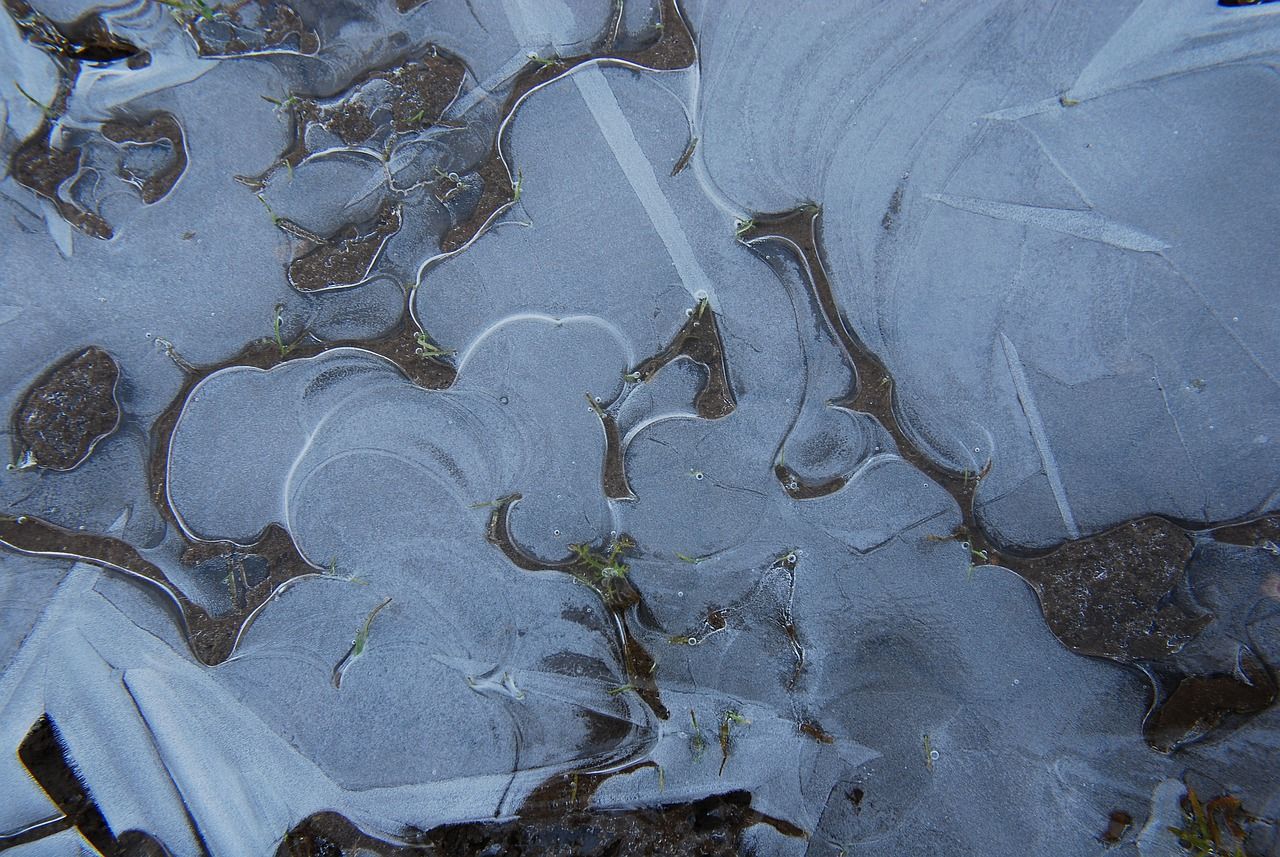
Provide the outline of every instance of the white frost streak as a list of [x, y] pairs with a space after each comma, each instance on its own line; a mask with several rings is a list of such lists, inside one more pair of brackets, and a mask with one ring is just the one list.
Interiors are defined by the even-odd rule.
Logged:
[[1029, 428], [1038, 451], [1051, 489], [1068, 535], [1073, 539], [1080, 538], [1080, 532], [1071, 509], [1056, 461], [1049, 443], [1045, 428], [1017, 351], [1011, 340], [1001, 331], [1000, 339], [1019, 401], [1027, 420]]
[[622, 170], [667, 250], [685, 289], [696, 298], [711, 292], [710, 284], [670, 203], [660, 188], [651, 164], [645, 156], [626, 117], [622, 111], [607, 80], [597, 67], [588, 67], [571, 76]]
[[525, 0], [502, 0], [503, 10], [515, 36], [522, 49], [529, 50], [541, 49], [545, 46], [559, 48], [562, 40], [557, 38], [558, 34], [566, 37], [573, 32], [577, 19], [564, 2], [544, 2], [536, 4], [536, 8], [528, 8]]
[[1093, 211], [1043, 207], [943, 194], [927, 194], [929, 199], [953, 208], [1015, 223], [1031, 225], [1132, 251], [1157, 253], [1169, 248], [1167, 243], [1129, 226], [1109, 219]]
[[1280, 46], [1280, 34], [1275, 11], [1262, 6], [1246, 10], [1225, 10], [1199, 0], [1144, 0], [1090, 60], [1068, 92], [1069, 97], [1084, 100], [1172, 76], [1245, 62], [1269, 63]]

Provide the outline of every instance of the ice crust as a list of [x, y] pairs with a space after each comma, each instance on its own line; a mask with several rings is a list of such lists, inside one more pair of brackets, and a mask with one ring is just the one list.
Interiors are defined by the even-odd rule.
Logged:
[[[84, 563], [0, 554], [0, 834], [58, 814], [12, 753], [41, 713], [58, 723], [68, 756], [114, 832], [147, 830], [176, 855], [266, 855], [308, 814], [332, 809], [383, 838], [448, 822], [509, 817], [552, 774], [654, 763], [607, 779], [591, 806], [611, 810], [749, 789], [756, 810], [802, 828], [802, 839], [759, 825], [749, 835], [757, 854], [1173, 855], [1184, 775], [1213, 783], [1265, 819], [1280, 814], [1275, 708], [1169, 756], [1151, 751], [1140, 734], [1149, 689], [1138, 671], [1071, 653], [1051, 634], [1027, 585], [945, 538], [961, 520], [952, 497], [904, 460], [876, 420], [840, 406], [856, 375], [792, 254], [735, 240], [735, 221], [818, 202], [826, 268], [844, 319], [892, 371], [901, 423], [938, 462], [986, 475], [977, 498], [980, 521], [1006, 545], [1043, 548], [1152, 512], [1201, 525], [1276, 511], [1280, 489], [1277, 269], [1280, 5], [1224, 10], [1208, 0], [1103, 4], [685, 2], [700, 57], [692, 70], [661, 73], [587, 62], [531, 94], [505, 127], [503, 149], [521, 194], [472, 245], [446, 256], [437, 247], [455, 212], [432, 190], [438, 172], [470, 182], [497, 129], [506, 88], [530, 56], [571, 56], [593, 48], [612, 9], [607, 0], [432, 0], [402, 15], [392, 3], [329, 3], [299, 10], [320, 42], [314, 56], [288, 45], [204, 58], [168, 9], [140, 0], [101, 9], [110, 29], [151, 52], [149, 67], [84, 66], [55, 139], [85, 148], [83, 174], [62, 189], [114, 225], [107, 242], [76, 231], [10, 174], [0, 180], [4, 254], [0, 272], [0, 389], [9, 414], [33, 378], [68, 350], [96, 343], [120, 362], [122, 425], [75, 471], [0, 473], [5, 510], [128, 541], [208, 610], [229, 608], [223, 586], [178, 562], [179, 536], [250, 544], [271, 522], [283, 525], [316, 571], [271, 598], [223, 665], [199, 664], [159, 592]], [[372, 149], [326, 143], [288, 171], [276, 163], [293, 138], [277, 101], [289, 93], [335, 99], [366, 71], [391, 66], [430, 43], [464, 60], [467, 74], [445, 123]], [[1270, 664], [1280, 663], [1280, 561], [1272, 551], [1200, 541], [1188, 568], [1187, 596], [1215, 618], [1182, 659], [1217, 671], [1247, 645]], [[458, 371], [448, 390], [415, 387], [393, 362], [353, 346], [264, 368], [229, 364], [198, 383], [183, 403], [165, 465], [173, 525], [155, 508], [146, 479], [153, 423], [183, 386], [182, 364], [220, 365], [281, 321], [280, 341], [372, 339], [396, 328], [406, 307]], [[632, 692], [615, 622], [596, 592], [562, 572], [518, 569], [486, 535], [495, 505], [514, 494], [508, 536], [523, 553], [548, 565], [629, 534], [628, 576], [645, 600], [627, 628], [652, 656], [667, 720]], [[324, 236], [368, 219], [390, 198], [405, 216], [360, 283], [306, 295], [290, 288], [285, 272], [301, 241], [279, 219]], [[120, 153], [98, 131], [107, 117], [164, 110], [179, 119], [190, 161], [173, 190], [151, 205], [112, 171]], [[699, 418], [694, 403], [707, 369], [680, 357], [643, 384], [626, 376], [703, 307], [717, 319], [735, 406], [721, 419]], [[57, 68], [0, 15], [5, 160], [44, 118], [29, 100], [53, 97]], [[630, 498], [607, 498], [601, 478], [608, 447], [598, 408], [616, 418]], [[774, 476], [780, 461], [808, 484], [847, 480], [826, 497], [794, 500]], [[83, 845], [73, 830], [15, 849], [15, 854], [76, 854]], [[625, 3], [623, 37], [652, 34], [657, 4]], [[1098, 840], [1117, 808], [1135, 824], [1114, 848]], [[90, 8], [49, 1], [32, 5], [65, 24]]]

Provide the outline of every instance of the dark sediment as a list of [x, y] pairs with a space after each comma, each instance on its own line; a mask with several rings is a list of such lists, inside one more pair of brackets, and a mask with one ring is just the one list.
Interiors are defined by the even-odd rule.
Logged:
[[569, 810], [521, 817], [518, 821], [478, 822], [440, 826], [428, 831], [406, 830], [396, 844], [366, 834], [336, 812], [314, 814], [290, 831], [277, 850], [276, 857], [346, 857], [362, 849], [379, 857], [480, 857], [484, 855], [525, 855], [543, 857], [640, 857], [644, 855], [701, 855], [705, 857], [735, 857], [743, 852], [742, 832], [755, 824], [768, 824], [788, 836], [803, 836], [802, 831], [751, 809], [748, 793], [733, 792], [692, 802], [621, 811], [597, 811]]
[[83, 209], [61, 196], [59, 192], [62, 186], [79, 171], [81, 155], [80, 147], [61, 149], [51, 146], [53, 124], [47, 120], [13, 152], [10, 164], [10, 171], [16, 181], [53, 205], [63, 219], [84, 233], [96, 238], [109, 239], [113, 236], [113, 229], [107, 221], [96, 213]]
[[[608, 39], [596, 51], [573, 57], [533, 60], [517, 75], [504, 104], [494, 141], [487, 157], [475, 169], [483, 186], [479, 200], [469, 216], [449, 229], [441, 239], [440, 248], [445, 253], [454, 252], [469, 243], [502, 211], [515, 202], [516, 192], [512, 175], [502, 154], [503, 136], [506, 126], [526, 96], [536, 88], [561, 76], [576, 66], [592, 61], [611, 62], [656, 71], [683, 69], [691, 65], [697, 56], [692, 35], [675, 0], [662, 0], [659, 10], [658, 37], [648, 45], [633, 51], [616, 51]], [[615, 20], [607, 31], [616, 32], [618, 24]], [[619, 3], [616, 14], [621, 15], [622, 7]]]
[[12, 417], [18, 461], [54, 470], [70, 470], [85, 460], [98, 442], [115, 431], [120, 422], [121, 412], [116, 393], [120, 372], [115, 360], [103, 349], [92, 346], [64, 358], [44, 373], [26, 392]]
[[732, 413], [736, 406], [728, 376], [727, 361], [715, 313], [705, 298], [700, 302], [666, 348], [641, 362], [631, 373], [642, 381], [647, 381], [673, 360], [683, 357], [691, 360], [706, 370], [707, 376], [694, 401], [696, 413], [704, 419], [718, 419]]
[[593, 590], [615, 619], [620, 638], [617, 642], [627, 673], [627, 683], [660, 719], [667, 719], [669, 714], [662, 702], [655, 679], [656, 663], [652, 657], [628, 630], [628, 612], [642, 605], [642, 595], [627, 577], [627, 566], [621, 561], [636, 545], [626, 534], [620, 534], [614, 542], [598, 549], [579, 545], [577, 553], [559, 561], [547, 562], [530, 556], [515, 543], [509, 532], [510, 508], [521, 498], [518, 494], [502, 498], [491, 513], [486, 534], [489, 541], [500, 549], [515, 566], [526, 571], [553, 571], [568, 574]]
[[176, 118], [171, 113], [157, 113], [141, 120], [115, 119], [103, 124], [101, 132], [106, 139], [119, 144], [154, 145], [167, 141], [172, 151], [169, 161], [163, 168], [150, 175], [142, 176], [123, 171], [120, 176], [138, 187], [144, 203], [153, 204], [168, 194], [186, 169], [188, 161], [183, 132]]
[[[758, 216], [742, 226], [738, 235], [745, 243], [774, 242], [794, 254], [804, 269], [825, 321], [834, 332], [856, 374], [856, 391], [838, 405], [870, 415], [892, 436], [900, 456], [949, 493], [959, 508], [962, 522], [948, 539], [964, 543], [973, 564], [996, 564], [1016, 572], [1034, 589], [1051, 632], [1073, 651], [1140, 667], [1152, 680], [1152, 700], [1144, 722], [1144, 734], [1151, 747], [1168, 752], [1205, 734], [1228, 715], [1247, 716], [1261, 712], [1276, 700], [1276, 685], [1269, 668], [1250, 654], [1244, 675], [1185, 675], [1172, 660], [1184, 644], [1199, 634], [1212, 619], [1180, 596], [1192, 547], [1192, 533], [1209, 529], [1214, 538], [1237, 544], [1274, 546], [1280, 527], [1274, 517], [1239, 524], [1199, 525], [1150, 516], [1129, 521], [1111, 529], [1032, 554], [994, 542], [983, 526], [974, 503], [978, 488], [992, 463], [977, 471], [955, 470], [935, 461], [900, 423], [894, 401], [894, 379], [882, 361], [862, 342], [841, 313], [824, 266], [819, 238], [820, 207], [808, 204], [788, 213]], [[788, 469], [779, 465], [774, 471], [788, 493], [802, 500], [816, 488], [802, 486]], [[835, 481], [816, 487], [817, 492], [842, 487]]]
[[[316, 54], [320, 46], [319, 38], [315, 30], [307, 26], [293, 5], [282, 0], [243, 0], [230, 4], [211, 4], [212, 14], [196, 11], [181, 11], [176, 13], [182, 19], [201, 56], [210, 58], [238, 56], [268, 50], [291, 49], [303, 54]], [[246, 7], [254, 7], [259, 24], [252, 26], [246, 22]]]
[[[437, 123], [458, 95], [466, 68], [460, 59], [431, 45], [421, 56], [393, 67], [371, 71], [354, 81], [341, 96], [334, 100], [292, 97], [280, 106], [289, 108], [293, 126], [293, 141], [281, 156], [280, 163], [296, 167], [309, 153], [304, 139], [308, 126], [317, 125], [338, 137], [347, 146], [370, 144], [385, 133], [407, 134], [423, 130]], [[354, 97], [363, 85], [374, 80], [385, 81], [389, 86], [384, 103], [366, 104]], [[384, 114], [389, 112], [390, 120], [374, 117], [375, 108]], [[263, 179], [250, 180], [261, 185]]]

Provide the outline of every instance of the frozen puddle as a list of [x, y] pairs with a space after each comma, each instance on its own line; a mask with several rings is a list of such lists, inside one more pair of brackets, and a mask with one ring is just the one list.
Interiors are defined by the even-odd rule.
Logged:
[[0, 849], [23, 855], [861, 855], [1280, 854], [1276, 667], [1280, 662], [1280, 395], [1275, 279], [1280, 99], [1280, 5], [1146, 0], [1086, 9], [1047, 3], [794, 4], [648, 0], [391, 0], [365, 4], [9, 1], [0, 23], [5, 163], [0, 373], [12, 453], [0, 489], [0, 816]]

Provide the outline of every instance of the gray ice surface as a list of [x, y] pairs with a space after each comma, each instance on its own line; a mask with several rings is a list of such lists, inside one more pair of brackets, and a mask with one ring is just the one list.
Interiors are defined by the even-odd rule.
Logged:
[[[1280, 4], [1227, 10], [1208, 0], [1082, 4], [972, 0], [866, 3], [685, 0], [700, 57], [689, 71], [653, 72], [587, 62], [529, 95], [502, 133], [520, 198], [461, 252], [441, 254], [438, 240], [458, 214], [434, 192], [438, 174], [476, 183], [511, 83], [529, 58], [579, 55], [605, 35], [609, 0], [431, 0], [402, 15], [391, 1], [297, 4], [318, 51], [250, 39], [251, 51], [202, 56], [172, 10], [151, 0], [100, 5], [35, 0], [34, 7], [62, 23], [99, 8], [112, 31], [151, 52], [147, 68], [84, 65], [52, 139], [85, 150], [81, 171], [62, 191], [113, 224], [110, 241], [83, 234], [7, 172], [10, 155], [41, 123], [57, 86], [57, 66], [0, 14], [1, 181], [0, 386], [7, 415], [42, 370], [70, 350], [96, 343], [120, 362], [122, 424], [77, 470], [0, 472], [2, 510], [128, 541], [191, 599], [216, 613], [230, 608], [225, 583], [179, 562], [182, 538], [251, 543], [269, 523], [284, 526], [316, 571], [272, 596], [223, 665], [199, 664], [160, 591], [84, 563], [0, 554], [0, 834], [57, 814], [12, 753], [41, 713], [58, 723], [69, 759], [113, 830], [146, 829], [176, 855], [267, 855], [308, 814], [335, 809], [378, 837], [449, 822], [509, 817], [553, 774], [643, 766], [606, 780], [592, 806], [619, 810], [749, 789], [754, 809], [802, 828], [800, 839], [759, 824], [747, 836], [756, 854], [1171, 855], [1186, 776], [1237, 796], [1263, 820], [1253, 854], [1280, 855], [1280, 717], [1274, 708], [1167, 756], [1141, 739], [1149, 687], [1138, 670], [1072, 654], [1048, 630], [1031, 589], [1005, 568], [980, 566], [948, 535], [962, 519], [953, 498], [908, 462], [875, 419], [839, 406], [856, 377], [796, 258], [735, 240], [735, 221], [819, 202], [825, 266], [845, 322], [892, 371], [900, 424], [936, 462], [975, 473], [992, 462], [978, 494], [979, 519], [1004, 545], [1044, 548], [1152, 512], [1199, 524], [1257, 516], [1280, 508], [1279, 248]], [[356, 147], [312, 129], [300, 164], [278, 164], [293, 138], [286, 111], [266, 99], [339, 99], [364, 72], [396, 65], [430, 43], [462, 59], [468, 70], [442, 125]], [[1244, 645], [1280, 664], [1280, 561], [1275, 552], [1203, 541], [1188, 567], [1188, 596], [1215, 618], [1184, 659], [1217, 670]], [[395, 329], [406, 306], [458, 373], [447, 390], [415, 387], [391, 361], [353, 346], [264, 368], [230, 365], [199, 381], [182, 405], [164, 468], [173, 524], [155, 507], [147, 479], [153, 424], [183, 387], [182, 364], [218, 365], [274, 330], [330, 341], [372, 339]], [[526, 555], [552, 565], [578, 545], [634, 537], [628, 575], [645, 600], [627, 627], [654, 658], [665, 721], [633, 691], [615, 623], [596, 592], [562, 572], [520, 570], [485, 535], [495, 504], [513, 494], [508, 534]], [[289, 287], [287, 266], [307, 240], [276, 221], [324, 236], [369, 219], [390, 199], [405, 217], [360, 282], [305, 295]], [[190, 162], [170, 193], [149, 205], [115, 169], [131, 152], [101, 137], [105, 119], [169, 111], [182, 126]], [[708, 370], [681, 357], [644, 383], [627, 374], [664, 347], [702, 305], [715, 314], [736, 407], [718, 420], [699, 418], [694, 403]], [[608, 445], [597, 408], [616, 419], [631, 498], [607, 498], [600, 477]], [[826, 497], [792, 499], [773, 473], [782, 461], [806, 484], [846, 481]], [[622, 36], [652, 34], [658, 3], [625, 2]], [[14, 850], [15, 854], [77, 854], [74, 830]], [[1099, 841], [1113, 809], [1135, 819], [1118, 845]], [[671, 173], [696, 138], [688, 169]]]

